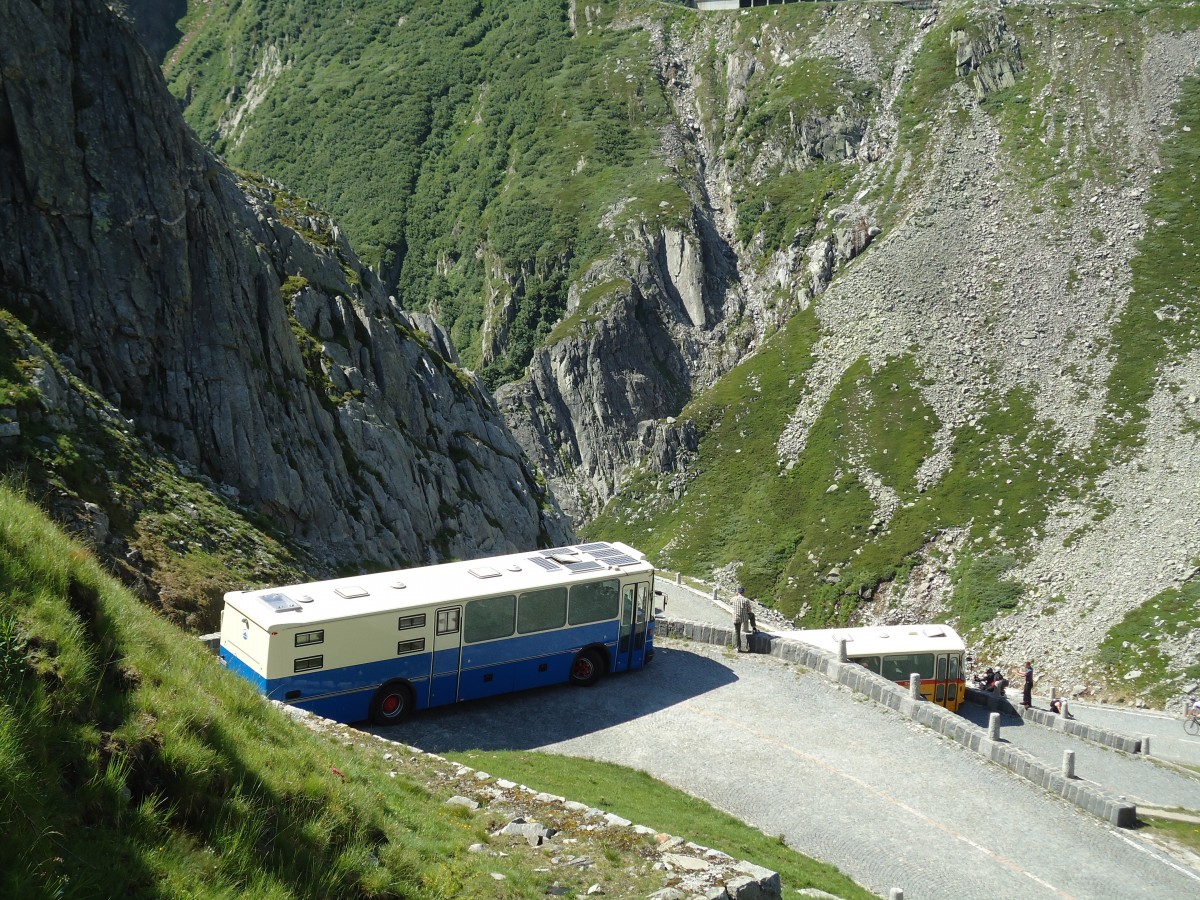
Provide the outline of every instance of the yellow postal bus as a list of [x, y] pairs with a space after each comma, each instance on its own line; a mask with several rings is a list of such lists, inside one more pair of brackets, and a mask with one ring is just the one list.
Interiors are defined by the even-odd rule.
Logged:
[[955, 711], [965, 698], [964, 643], [954, 629], [940, 623], [875, 627], [843, 628], [781, 632], [782, 637], [798, 640], [837, 654], [841, 640], [846, 641], [846, 651], [849, 659], [894, 682], [908, 687], [910, 675], [916, 672], [921, 678], [921, 692], [926, 699]]

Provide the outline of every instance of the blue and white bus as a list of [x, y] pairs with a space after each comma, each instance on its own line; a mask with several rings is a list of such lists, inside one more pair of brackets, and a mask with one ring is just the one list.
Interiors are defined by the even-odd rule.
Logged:
[[604, 674], [641, 668], [654, 654], [654, 569], [643, 554], [621, 543], [587, 544], [275, 588], [226, 593], [221, 618], [220, 657], [224, 665], [252, 682], [263, 695], [339, 721], [392, 724], [411, 711], [556, 683], [591, 685]]

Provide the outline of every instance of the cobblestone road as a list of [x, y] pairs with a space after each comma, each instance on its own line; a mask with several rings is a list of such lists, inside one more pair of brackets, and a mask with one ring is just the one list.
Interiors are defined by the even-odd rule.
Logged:
[[791, 847], [836, 865], [875, 892], [902, 887], [906, 898], [1076, 897], [1081, 898], [1182, 898], [1200, 895], [1200, 875], [1171, 860], [1132, 834], [1112, 827], [902, 717], [822, 678], [770, 657], [741, 655], [706, 645], [670, 641], [646, 670], [605, 679], [595, 689], [552, 688], [424, 713], [379, 733], [437, 753], [475, 748], [536, 749], [602, 759], [642, 769], [771, 833], [783, 835]]

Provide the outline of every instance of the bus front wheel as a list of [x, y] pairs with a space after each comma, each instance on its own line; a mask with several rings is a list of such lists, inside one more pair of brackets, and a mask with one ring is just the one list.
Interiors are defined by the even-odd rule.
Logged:
[[602, 672], [602, 663], [596, 650], [585, 650], [578, 654], [572, 664], [570, 672], [570, 680], [573, 685], [588, 686], [595, 684]]
[[386, 725], [393, 724], [404, 718], [411, 711], [413, 704], [412, 693], [407, 683], [400, 681], [394, 681], [383, 684], [377, 691], [371, 701], [369, 713], [370, 720], [376, 725]]

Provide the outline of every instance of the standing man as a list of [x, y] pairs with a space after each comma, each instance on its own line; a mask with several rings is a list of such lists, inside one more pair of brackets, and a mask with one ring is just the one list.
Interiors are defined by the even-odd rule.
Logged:
[[1024, 684], [1023, 689], [1022, 704], [1025, 709], [1029, 709], [1031, 706], [1032, 691], [1034, 678], [1032, 662], [1027, 660], [1024, 675]]
[[751, 600], [746, 596], [744, 587], [739, 587], [734, 601], [733, 614], [735, 633], [735, 640], [738, 652], [743, 652], [741, 646], [741, 630], [743, 626], [747, 627], [747, 652], [752, 651], [751, 635], [757, 631], [755, 618], [751, 605]]

